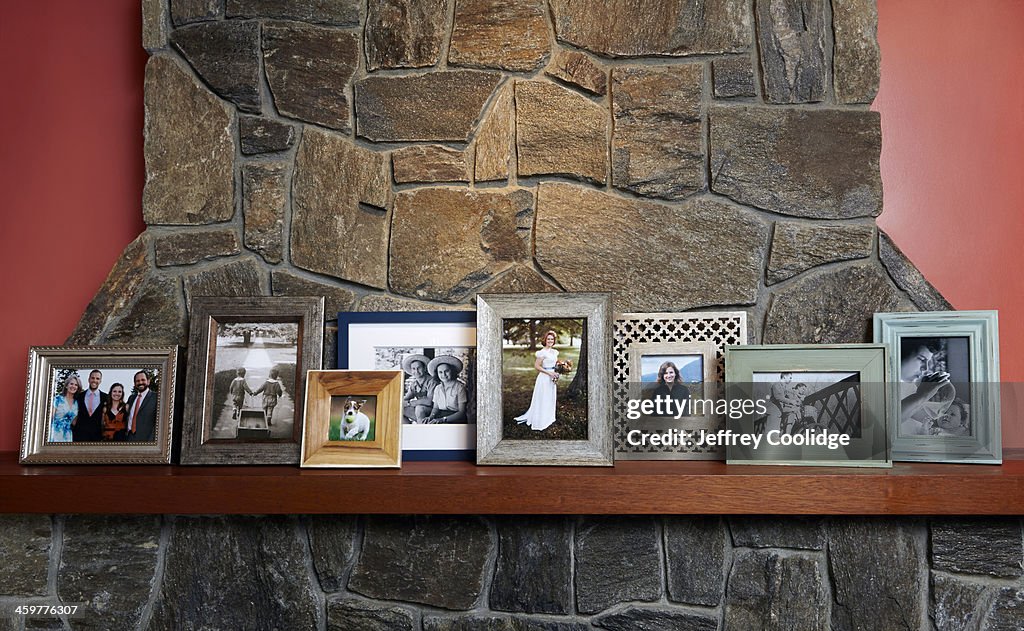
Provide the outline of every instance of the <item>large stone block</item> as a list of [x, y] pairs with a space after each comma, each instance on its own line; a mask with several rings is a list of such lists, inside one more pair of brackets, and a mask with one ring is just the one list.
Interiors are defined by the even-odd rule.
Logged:
[[344, 580], [351, 565], [357, 536], [356, 517], [352, 516], [319, 515], [308, 517], [307, 530], [314, 567], [323, 590], [328, 593], [341, 591], [344, 587]]
[[581, 622], [519, 618], [482, 613], [457, 616], [424, 616], [423, 621], [423, 631], [585, 631], [590, 627], [585, 623]]
[[245, 258], [230, 263], [202, 269], [183, 277], [186, 299], [189, 307], [194, 297], [198, 296], [233, 297], [268, 295], [266, 269], [253, 258]]
[[571, 90], [544, 81], [517, 81], [515, 88], [516, 126], [516, 142], [518, 153], [518, 174], [522, 176], [543, 175], [562, 175], [603, 184], [607, 180], [608, 157], [608, 116], [604, 108]]
[[379, 0], [369, 3], [365, 29], [366, 65], [368, 72], [379, 69], [427, 67], [435, 65], [440, 58], [449, 10], [449, 0]]
[[228, 221], [234, 213], [234, 142], [231, 132], [234, 116], [233, 109], [208, 92], [182, 64], [169, 55], [160, 54], [150, 57], [146, 67], [145, 82], [145, 152], [147, 179], [143, 193], [143, 217], [147, 224], [204, 224]]
[[877, 265], [871, 263], [844, 267], [809, 275], [775, 292], [768, 311], [763, 338], [765, 344], [792, 343], [816, 343], [821, 344], [866, 342], [870, 339], [873, 313], [897, 310], [900, 304], [898, 294]]
[[718, 606], [722, 600], [725, 581], [724, 575], [727, 533], [723, 520], [719, 517], [666, 517], [664, 524], [665, 547], [667, 560], [667, 584], [669, 599], [673, 601], [712, 607]]
[[332, 321], [338, 312], [351, 310], [355, 302], [355, 293], [347, 289], [326, 283], [299, 276], [288, 271], [275, 269], [271, 273], [272, 295], [277, 296], [325, 296], [325, 318]]
[[414, 602], [447, 609], [471, 609], [481, 594], [491, 542], [489, 530], [480, 519], [472, 517], [445, 517], [417, 516], [413, 517], [371, 517], [367, 519], [362, 550], [348, 585], [349, 589], [373, 598]]
[[474, 174], [475, 181], [479, 182], [507, 180], [509, 176], [509, 164], [511, 157], [515, 118], [514, 101], [514, 81], [507, 81], [499, 90], [492, 103], [489, 112], [480, 127], [475, 139]]
[[153, 631], [188, 629], [251, 629], [255, 621], [263, 629], [302, 629], [317, 628], [322, 615], [319, 590], [315, 590], [307, 564], [306, 548], [293, 518], [270, 516], [232, 517], [176, 518], [167, 547], [162, 584], [155, 600], [149, 629]]
[[931, 551], [933, 568], [950, 572], [985, 575], [1006, 578], [1020, 577], [1024, 572], [1024, 542], [1020, 520], [1015, 518], [990, 519], [976, 518], [972, 519], [938, 519], [933, 522], [931, 528]]
[[881, 146], [880, 118], [877, 112], [844, 110], [799, 110], [771, 108], [713, 106], [710, 111], [710, 126], [712, 190], [730, 197], [741, 203], [787, 215], [823, 219], [841, 219], [878, 215], [883, 205], [879, 162]]
[[223, 15], [222, 0], [168, 0], [172, 22], [176, 27], [193, 22], [211, 20], [215, 20]]
[[712, 62], [713, 92], [716, 98], [751, 97], [756, 96], [756, 89], [752, 62], [749, 56], [728, 57], [718, 58]]
[[111, 343], [141, 345], [187, 345], [187, 320], [180, 281], [176, 278], [170, 277], [153, 276], [146, 279], [131, 305], [119, 313], [119, 317], [109, 330], [94, 341], [100, 343]]
[[239, 254], [240, 250], [237, 234], [233, 229], [223, 229], [181, 231], [160, 235], [154, 240], [156, 266], [191, 265], [200, 261]]
[[668, 608], [644, 607], [632, 606], [622, 610], [601, 616], [593, 621], [594, 626], [611, 631], [660, 630], [671, 631], [718, 631], [718, 618], [700, 613]]
[[500, 191], [440, 188], [421, 188], [396, 194], [391, 240], [390, 285], [394, 292], [411, 297], [456, 302], [467, 296], [470, 292], [515, 263], [529, 261], [534, 198], [529, 190], [521, 189]]
[[463, 310], [473, 310], [472, 305], [456, 305], [425, 302], [401, 298], [386, 294], [371, 294], [363, 297], [359, 302], [357, 311], [366, 312], [413, 311], [440, 311]]
[[290, 250], [292, 263], [301, 268], [370, 286], [382, 288], [387, 286], [387, 253], [389, 233], [390, 213], [384, 210], [389, 206], [390, 181], [386, 156], [357, 146], [348, 140], [336, 135], [307, 128], [297, 150], [293, 180], [293, 210]]
[[991, 606], [995, 596], [987, 585], [963, 580], [957, 577], [937, 572], [931, 572], [931, 617], [934, 622], [936, 631], [964, 631], [968, 629], [975, 630], [979, 629], [985, 613]]
[[157, 563], [161, 525], [158, 517], [88, 516], [69, 516], [65, 522], [60, 566], [57, 581], [57, 592], [63, 603], [86, 603], [85, 616], [74, 623], [75, 629], [129, 629], [137, 625], [150, 598]]
[[142, 45], [149, 53], [167, 47], [168, 41], [169, 28], [164, 0], [142, 0]]
[[405, 141], [467, 142], [481, 115], [485, 103], [501, 79], [499, 73], [464, 70], [433, 72], [421, 75], [390, 77], [371, 76], [355, 83], [355, 106], [358, 135], [376, 142]]
[[[756, 550], [737, 553], [728, 581], [723, 628], [727, 631], [744, 631], [750, 629], [762, 629], [766, 631], [788, 631], [798, 629], [802, 631], [829, 630], [828, 590], [825, 564], [821, 557], [766, 550]], [[862, 628], [879, 628], [868, 625]]]
[[986, 631], [1020, 631], [1022, 622], [1024, 618], [1024, 589], [1019, 586], [1007, 586], [998, 590], [991, 607], [986, 613], [985, 620], [982, 628]]
[[851, 518], [831, 521], [828, 534], [829, 559], [833, 586], [832, 628], [837, 631], [873, 628], [917, 630], [922, 627], [922, 592], [928, 590], [924, 546], [924, 527], [918, 523], [893, 520]]
[[822, 550], [827, 546], [823, 519], [816, 517], [779, 517], [743, 516], [730, 518], [729, 523], [733, 544], [738, 547], [767, 548], [784, 548], [818, 550]]
[[829, 70], [826, 55], [826, 24], [824, 13], [827, 0], [756, 0], [755, 8], [765, 101], [773, 103], [804, 103], [823, 101], [826, 95]]
[[895, 244], [887, 234], [879, 231], [879, 258], [885, 268], [898, 287], [906, 292], [914, 304], [922, 311], [941, 311], [952, 310], [953, 306], [948, 302], [936, 288], [927, 281], [923, 275]]
[[481, 288], [478, 293], [484, 294], [489, 293], [527, 293], [561, 291], [553, 285], [539, 273], [531, 267], [524, 265], [516, 265], [489, 284]]
[[115, 263], [107, 278], [81, 316], [75, 329], [65, 343], [71, 345], [84, 345], [95, 343], [110, 322], [116, 318], [116, 314], [122, 313], [135, 298], [152, 275], [152, 265], [150, 251], [152, 239], [148, 232], [144, 232], [125, 248], [121, 256]]
[[295, 128], [291, 125], [272, 120], [254, 116], [240, 116], [239, 123], [240, 147], [242, 155], [251, 155], [284, 151], [292, 147], [295, 140]]
[[516, 612], [566, 614], [572, 613], [572, 539], [568, 521], [563, 518], [526, 518], [504, 518], [498, 524], [498, 549], [497, 564], [490, 592], [490, 607], [494, 610]]
[[609, 57], [658, 56], [680, 56], [744, 51], [751, 46], [752, 30], [747, 5], [744, 0], [652, 0], [645, 2], [617, 2], [612, 9], [605, 0], [552, 0], [550, 4], [558, 40]]
[[755, 303], [766, 254], [769, 227], [753, 212], [708, 198], [691, 199], [680, 206], [669, 206], [628, 198], [563, 183], [541, 183], [538, 189], [535, 253], [537, 263], [567, 291], [614, 291], [618, 309], [637, 311], [686, 310], [702, 306]]
[[257, 113], [261, 110], [260, 77], [259, 23], [230, 20], [195, 24], [176, 29], [170, 36], [171, 43], [177, 48], [205, 82], [220, 96], [236, 104], [240, 110]]
[[359, 21], [361, 0], [226, 0], [226, 17], [265, 18], [302, 21], [321, 24], [340, 25], [356, 25]]
[[590, 58], [587, 54], [577, 51], [558, 49], [545, 71], [546, 74], [595, 95], [602, 96], [607, 93], [608, 83], [608, 73], [605, 68]]
[[284, 255], [283, 229], [288, 200], [289, 171], [287, 162], [247, 163], [242, 167], [242, 204], [244, 220], [244, 239], [246, 248], [261, 255], [266, 262], [273, 264], [280, 263]]
[[874, 226], [867, 224], [849, 224], [827, 225], [779, 221], [775, 226], [765, 282], [770, 285], [785, 280], [814, 267], [828, 263], [870, 257], [874, 244]]
[[395, 150], [391, 153], [394, 179], [398, 183], [468, 182], [470, 178], [469, 165], [467, 161], [466, 152], [439, 145], [414, 145]]
[[51, 518], [47, 515], [5, 515], [0, 518], [0, 568], [0, 596], [10, 596], [21, 597], [46, 595], [47, 591], [47, 581], [51, 543]]
[[448, 59], [449, 64], [499, 69], [517, 72], [529, 72], [541, 66], [550, 53], [551, 46], [545, 2], [541, 0], [457, 0], [455, 9], [454, 22]]
[[846, 0], [832, 3], [834, 40], [833, 64], [835, 96], [838, 101], [844, 103], [871, 103], [877, 94], [880, 78], [880, 53], [877, 35], [878, 18], [876, 0]]
[[615, 187], [646, 196], [676, 200], [701, 189], [705, 181], [705, 167], [701, 118], [703, 64], [687, 64], [669, 67], [636, 66], [615, 68], [612, 73], [613, 136], [612, 149], [612, 182]]
[[413, 612], [402, 607], [379, 604], [348, 597], [338, 597], [327, 600], [327, 631], [412, 631], [416, 628]]
[[346, 132], [351, 130], [348, 94], [347, 88], [358, 65], [359, 39], [356, 33], [325, 27], [283, 22], [265, 24], [263, 28], [263, 53], [267, 79], [277, 110], [283, 115]]
[[653, 521], [648, 518], [590, 518], [577, 528], [575, 547], [577, 606], [580, 613], [589, 614], [597, 613], [617, 604], [632, 601], [656, 601], [662, 596], [662, 565], [658, 532]]

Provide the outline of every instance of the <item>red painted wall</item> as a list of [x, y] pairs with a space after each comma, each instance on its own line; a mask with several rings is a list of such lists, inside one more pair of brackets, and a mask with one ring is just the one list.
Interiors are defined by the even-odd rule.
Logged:
[[[8, 384], [8, 396], [0, 398], [0, 451], [16, 449], [20, 438], [27, 350], [30, 345], [61, 344], [122, 250], [142, 229], [140, 204], [144, 175], [142, 151], [142, 85], [145, 54], [140, 45], [141, 18], [138, 0], [47, 0], [43, 2], [7, 3], [0, 25], [0, 58], [5, 60], [5, 81], [0, 106], [0, 184], [5, 199], [0, 244], [6, 275], [0, 344], [0, 383]], [[1024, 56], [1024, 1], [992, 0], [964, 3], [957, 0], [879, 0], [882, 86], [874, 108], [882, 112], [885, 211], [878, 222], [958, 309], [999, 308], [1001, 313], [1003, 379], [1024, 381], [1024, 277], [1020, 271], [1024, 224], [1024, 75], [1018, 67]], [[1024, 421], [1004, 417], [1004, 445], [1024, 448]]]

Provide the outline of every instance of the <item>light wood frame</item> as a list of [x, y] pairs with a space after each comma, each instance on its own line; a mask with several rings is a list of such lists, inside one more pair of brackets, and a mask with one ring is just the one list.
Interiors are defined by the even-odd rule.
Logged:
[[[644, 356], [655, 355], [701, 355], [703, 370], [700, 391], [701, 398], [716, 398], [723, 394], [717, 386], [717, 360], [715, 343], [708, 341], [702, 342], [658, 342], [634, 343], [629, 346], [629, 398], [638, 399], [643, 396], [641, 379], [641, 361]], [[684, 416], [679, 419], [668, 417], [642, 417], [635, 421], [629, 421], [629, 427], [645, 430], [663, 429], [669, 425], [675, 428], [691, 430], [701, 429], [714, 431], [722, 419], [714, 413], [697, 416]], [[691, 399], [695, 396], [691, 391]]]
[[[307, 374], [304, 418], [300, 460], [300, 467], [384, 467], [397, 468], [401, 466], [401, 418], [404, 373], [400, 370], [392, 371], [311, 370]], [[330, 423], [331, 399], [335, 396], [376, 396], [375, 432], [373, 441], [331, 441], [327, 439]]]

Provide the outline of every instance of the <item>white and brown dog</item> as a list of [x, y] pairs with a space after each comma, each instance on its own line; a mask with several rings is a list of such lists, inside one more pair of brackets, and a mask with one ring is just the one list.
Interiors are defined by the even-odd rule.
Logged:
[[369, 417], [360, 411], [366, 400], [358, 401], [349, 398], [346, 402], [341, 424], [342, 440], [366, 440], [369, 434], [371, 425]]

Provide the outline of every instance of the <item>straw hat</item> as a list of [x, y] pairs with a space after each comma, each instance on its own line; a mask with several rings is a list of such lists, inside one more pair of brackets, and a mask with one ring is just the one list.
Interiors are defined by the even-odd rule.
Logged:
[[419, 361], [426, 367], [430, 361], [427, 356], [420, 354], [412, 354], [414, 355], [409, 355], [403, 358], [401, 365], [403, 371], [412, 377], [412, 362]]
[[453, 367], [454, 373], [452, 376], [453, 379], [457, 377], [463, 370], [463, 362], [459, 359], [450, 355], [441, 355], [429, 361], [428, 368], [429, 375], [436, 377], [437, 367], [440, 364], [447, 364]]

